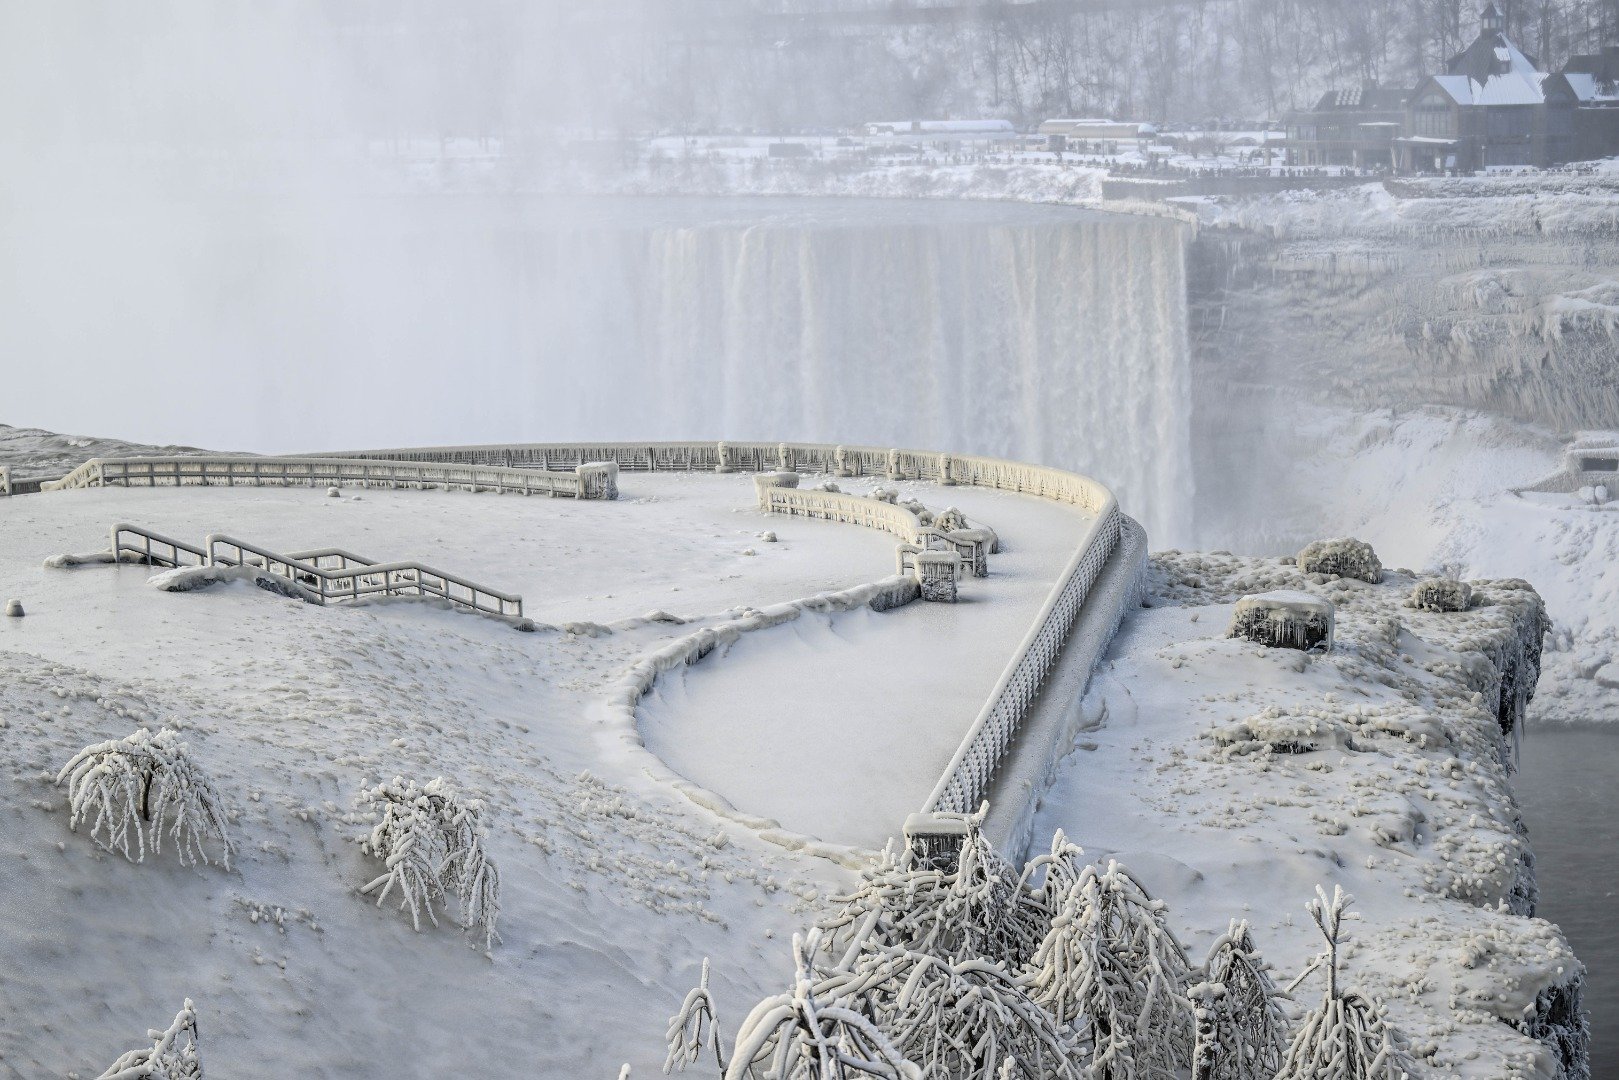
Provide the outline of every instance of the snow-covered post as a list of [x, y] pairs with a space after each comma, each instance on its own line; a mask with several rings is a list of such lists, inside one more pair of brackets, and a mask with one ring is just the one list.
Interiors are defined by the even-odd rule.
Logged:
[[1297, 566], [1303, 572], [1354, 578], [1375, 584], [1382, 580], [1382, 565], [1370, 544], [1351, 538], [1337, 538], [1313, 542], [1299, 552], [1296, 559]]
[[966, 815], [923, 812], [909, 815], [903, 825], [904, 840], [916, 867], [950, 874], [956, 872], [963, 844], [968, 834], [971, 823]]
[[956, 483], [952, 475], [953, 456], [948, 453], [939, 453], [938, 458], [938, 476], [937, 481], [940, 486], [952, 486]]
[[955, 551], [924, 550], [915, 553], [912, 557], [921, 589], [922, 599], [926, 601], [952, 603], [956, 602], [958, 595], [957, 582], [961, 572], [962, 560]]
[[715, 473], [729, 473], [735, 471], [730, 446], [724, 441], [719, 441], [717, 445], [717, 464], [715, 468]]
[[97, 1080], [203, 1080], [204, 1075], [199, 1056], [200, 1035], [193, 1001], [188, 998], [170, 1026], [164, 1030], [149, 1030], [148, 1035], [154, 1045], [127, 1052], [119, 1057]]
[[791, 449], [787, 443], [781, 442], [777, 447], [779, 471], [790, 472], [794, 470], [794, 463]]
[[1235, 606], [1227, 636], [1249, 640], [1267, 647], [1331, 651], [1334, 630], [1334, 607], [1331, 602], [1301, 591], [1282, 590], [1241, 597]]
[[848, 477], [852, 475], [848, 465], [846, 447], [839, 445], [834, 448], [833, 455], [833, 475], [839, 477]]
[[9, 465], [0, 464], [0, 497], [8, 496], [12, 495], [13, 491], [11, 477], [11, 471]]
[[[228, 870], [234, 845], [230, 837], [223, 799], [208, 776], [191, 759], [186, 745], [172, 729], [164, 728], [155, 734], [143, 728], [120, 740], [112, 740], [86, 747], [60, 769], [55, 783], [67, 785], [71, 810], [69, 824], [74, 831], [82, 820], [93, 819], [88, 835], [102, 848], [137, 863], [143, 860], [149, 840], [152, 851], [159, 854], [166, 824], [182, 865], [210, 861], [203, 842], [212, 836], [222, 846], [221, 862]], [[130, 853], [132, 836], [136, 854]]]
[[580, 499], [616, 500], [619, 495], [618, 484], [619, 465], [616, 461], [599, 461], [580, 464], [576, 469], [579, 485]]
[[888, 479], [892, 481], [901, 479], [900, 468], [900, 453], [898, 449], [890, 448], [887, 452], [886, 470]]
[[763, 512], [770, 512], [769, 494], [772, 489], [797, 489], [801, 477], [796, 473], [790, 472], [756, 473], [753, 479], [756, 492], [757, 507]]

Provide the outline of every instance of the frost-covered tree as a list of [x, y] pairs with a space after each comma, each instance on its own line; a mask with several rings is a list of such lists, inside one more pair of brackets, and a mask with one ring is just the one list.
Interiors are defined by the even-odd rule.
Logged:
[[81, 821], [90, 821], [89, 834], [100, 847], [140, 863], [148, 848], [159, 854], [165, 830], [172, 840], [183, 865], [210, 861], [204, 841], [210, 838], [218, 842], [220, 862], [228, 869], [234, 845], [230, 836], [223, 799], [210, 779], [190, 757], [187, 746], [176, 732], [165, 727], [156, 733], [141, 728], [124, 738], [86, 746], [59, 771], [55, 783], [67, 785], [71, 810], [69, 824], [75, 831]]
[[1212, 944], [1203, 969], [1201, 981], [1189, 989], [1197, 1025], [1192, 1064], [1193, 1080], [1270, 1080], [1276, 1075], [1287, 1043], [1288, 1023], [1279, 1003], [1281, 996], [1269, 975], [1269, 969], [1255, 948], [1246, 922], [1231, 921], [1227, 931]]
[[854, 893], [844, 898], [841, 910], [821, 925], [828, 931], [827, 946], [847, 945], [867, 937], [892, 945], [944, 958], [981, 957], [1020, 969], [1028, 963], [1049, 928], [1050, 916], [1041, 898], [1023, 886], [1023, 880], [981, 835], [977, 816], [965, 816], [966, 832], [953, 870], [929, 866], [911, 849], [885, 852]]
[[1355, 992], [1342, 990], [1339, 983], [1338, 950], [1344, 920], [1358, 917], [1346, 910], [1354, 899], [1336, 885], [1330, 898], [1319, 885], [1316, 898], [1306, 906], [1327, 942], [1327, 950], [1315, 958], [1293, 985], [1318, 970], [1325, 969], [1328, 983], [1319, 1004], [1304, 1016], [1274, 1080], [1316, 1080], [1321, 1077], [1332, 1077], [1336, 1080], [1405, 1080], [1416, 1071], [1399, 1034], [1386, 1021], [1379, 1009]]
[[1132, 1078], [1173, 1078], [1190, 1063], [1193, 1028], [1192, 1008], [1187, 997], [1189, 966], [1183, 950], [1165, 923], [1163, 902], [1151, 898], [1137, 880], [1114, 859], [1104, 868], [1085, 865], [1060, 896], [1054, 896], [1051, 928], [1033, 959], [1033, 994], [1060, 1022], [1086, 1025], [1094, 1044], [1093, 1071], [1120, 1080]]
[[484, 849], [486, 834], [482, 822], [483, 802], [462, 798], [442, 776], [423, 786], [398, 777], [362, 790], [356, 803], [377, 816], [372, 832], [362, 843], [362, 851], [384, 862], [385, 872], [360, 889], [361, 894], [377, 893], [378, 906], [397, 889], [401, 907], [409, 910], [417, 930], [423, 913], [437, 926], [436, 906], [453, 894], [458, 903], [462, 928], [482, 927], [486, 950], [499, 940], [495, 927], [499, 912], [499, 873]]
[[97, 1080], [203, 1080], [204, 1075], [199, 1055], [199, 1034], [195, 1009], [192, 1000], [186, 999], [183, 1007], [169, 1027], [162, 1031], [150, 1030], [147, 1035], [154, 1045], [127, 1052], [119, 1057]]
[[760, 1001], [740, 1026], [728, 1057], [723, 1051], [704, 966], [703, 982], [691, 992], [670, 1024], [667, 1068], [681, 1068], [712, 1052], [723, 1080], [841, 1080], [869, 1076], [900, 1080], [924, 1077], [1002, 1077], [1011, 1080], [1082, 1080], [1083, 1047], [1072, 1031], [1059, 1026], [1026, 992], [1024, 981], [1001, 965], [978, 959], [952, 962], [914, 950], [882, 946], [869, 936], [863, 939], [854, 958], [845, 964], [833, 962], [818, 929], [794, 941], [796, 976], [792, 991]]

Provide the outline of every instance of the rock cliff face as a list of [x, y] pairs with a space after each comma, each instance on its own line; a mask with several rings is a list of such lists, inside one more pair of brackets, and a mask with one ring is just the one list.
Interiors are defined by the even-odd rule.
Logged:
[[1193, 366], [1193, 440], [1201, 543], [1239, 544], [1241, 522], [1255, 520], [1289, 485], [1288, 464], [1318, 450], [1319, 435], [1300, 419], [1310, 407], [1405, 410], [1429, 404], [1471, 409], [1558, 432], [1619, 425], [1619, 177], [1568, 178], [1520, 192], [1513, 183], [1431, 185], [1398, 196], [1377, 185], [1329, 194], [1296, 193], [1206, 208], [1188, 259], [1189, 326]]

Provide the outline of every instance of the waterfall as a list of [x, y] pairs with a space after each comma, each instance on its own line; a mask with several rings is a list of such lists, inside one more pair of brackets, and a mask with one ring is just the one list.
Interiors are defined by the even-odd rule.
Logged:
[[778, 212], [764, 211], [735, 220], [560, 231], [541, 259], [550, 297], [542, 367], [561, 371], [580, 361], [579, 409], [551, 431], [570, 437], [781, 439], [956, 450], [1037, 462], [1085, 472], [1109, 484], [1159, 547], [1186, 541], [1192, 494], [1184, 226], [1171, 221], [1053, 207], [858, 202], [790, 201]]
[[[106, 207], [12, 222], [0, 275], [18, 287], [0, 291], [0, 355], [25, 357], [8, 388], [28, 409], [8, 419], [154, 442], [266, 451], [518, 441], [715, 438], [828, 441], [988, 454], [1076, 469], [1109, 484], [1158, 545], [1187, 544], [1192, 487], [1184, 225], [1168, 220], [1028, 203], [885, 199], [455, 196], [302, 200], [246, 195]], [[81, 393], [78, 371], [88, 355], [119, 357], [91, 396]]]

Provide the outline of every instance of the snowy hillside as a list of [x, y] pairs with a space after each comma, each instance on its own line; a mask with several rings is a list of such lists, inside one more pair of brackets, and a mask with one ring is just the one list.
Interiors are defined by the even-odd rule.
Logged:
[[[372, 490], [329, 499], [322, 489], [105, 489], [15, 497], [0, 504], [0, 596], [21, 598], [28, 614], [0, 623], [0, 720], [10, 749], [0, 785], [0, 908], [0, 1068], [20, 1076], [93, 1074], [194, 999], [210, 1075], [372, 1076], [464, 1071], [499, 1077], [540, 1062], [543, 1076], [613, 1076], [624, 1059], [650, 1074], [663, 1058], [663, 1027], [707, 954], [729, 973], [718, 980], [733, 1001], [762, 993], [792, 931], [853, 878], [839, 863], [765, 842], [741, 822], [780, 814], [786, 828], [876, 847], [925, 796], [1068, 555], [1063, 540], [1082, 524], [1074, 512], [1011, 494], [950, 489], [948, 501], [995, 525], [1009, 547], [991, 578], [964, 583], [963, 603], [805, 616], [714, 656], [647, 705], [648, 747], [735, 804], [718, 816], [659, 778], [669, 770], [621, 729], [613, 703], [625, 668], [680, 636], [763, 607], [891, 575], [893, 537], [847, 524], [759, 515], [748, 476], [636, 475], [625, 479], [617, 503]], [[145, 566], [42, 569], [49, 555], [102, 548], [114, 520], [132, 520], [193, 541], [220, 529], [286, 549], [330, 542], [377, 557], [414, 557], [524, 595], [529, 616], [566, 629], [519, 634], [503, 623], [406, 600], [315, 608], [238, 583], [178, 595], [151, 588]], [[223, 793], [237, 852], [230, 868], [180, 865], [169, 845], [135, 865], [96, 847], [87, 821], [72, 832], [57, 772], [80, 748], [141, 729], [173, 728]], [[409, 915], [356, 894], [381, 867], [360, 849], [371, 825], [355, 797], [394, 775], [424, 783], [439, 775], [484, 805], [488, 852], [502, 876], [498, 945], [447, 924], [413, 933]], [[849, 760], [883, 762], [894, 783], [874, 786], [815, 752], [830, 731]], [[909, 726], [862, 724], [864, 694], [889, 694]], [[769, 748], [802, 724], [826, 727], [821, 740]], [[702, 688], [736, 664], [736, 682], [717, 696]], [[905, 484], [905, 492], [942, 506], [945, 491]]]

